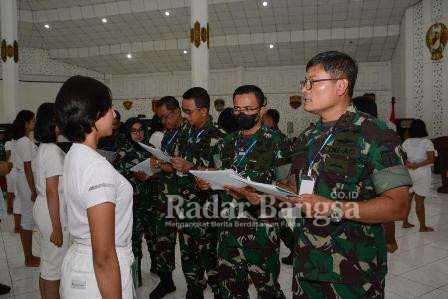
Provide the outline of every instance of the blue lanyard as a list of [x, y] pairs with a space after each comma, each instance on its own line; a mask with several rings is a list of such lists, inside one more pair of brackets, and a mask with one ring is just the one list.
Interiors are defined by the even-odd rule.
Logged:
[[[332, 137], [333, 133], [330, 133], [325, 140], [317, 153], [316, 153], [314, 157], [310, 162], [309, 160], [308, 176], [311, 176], [311, 170], [314, 163], [317, 157], [322, 150], [326, 145], [331, 137]], [[313, 145], [315, 141], [315, 140], [313, 137]]]
[[191, 154], [192, 148], [196, 143], [198, 138], [201, 136], [204, 131], [204, 129], [203, 129], [196, 135], [191, 143], [190, 142], [191, 138], [192, 140], [191, 133], [190, 131], [189, 137], [188, 144], [186, 152], [186, 157], [187, 157]]
[[250, 153], [257, 142], [259, 140], [254, 140], [247, 150], [245, 152], [241, 159], [235, 164], [238, 158], [239, 148], [239, 144], [238, 144], [239, 139], [237, 139], [236, 144], [235, 152], [235, 156], [234, 163], [233, 163], [236, 168], [238, 168], [238, 167], [241, 163], [247, 156]]
[[172, 143], [179, 132], [180, 130], [180, 128], [178, 128], [169, 141], [168, 141], [166, 146], [165, 147], [166, 151], [168, 149], [171, 144]]

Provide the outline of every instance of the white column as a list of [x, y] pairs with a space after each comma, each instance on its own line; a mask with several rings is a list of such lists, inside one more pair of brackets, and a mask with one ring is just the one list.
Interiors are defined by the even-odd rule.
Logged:
[[[209, 68], [209, 61], [208, 32], [208, 0], [191, 0], [191, 16], [192, 40], [191, 47], [191, 71], [192, 87], [200, 86], [208, 90]], [[195, 23], [198, 22], [199, 26]]]
[[[13, 122], [17, 112], [16, 102], [17, 104], [18, 84], [18, 63], [14, 62], [14, 57], [10, 57], [7, 54], [6, 62], [2, 62], [3, 90], [2, 99], [2, 106], [3, 110], [1, 122]], [[14, 45], [14, 41], [17, 41], [17, 29], [18, 25], [17, 20], [17, 0], [0, 0], [1, 6], [0, 5], [1, 14], [1, 39], [6, 41], [7, 48]]]

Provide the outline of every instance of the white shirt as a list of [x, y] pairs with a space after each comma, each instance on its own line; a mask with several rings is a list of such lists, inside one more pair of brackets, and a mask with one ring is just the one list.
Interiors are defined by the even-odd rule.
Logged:
[[[35, 161], [36, 168], [35, 173], [36, 174], [35, 179], [36, 188], [39, 196], [46, 198], [46, 179], [50, 177], [61, 176], [63, 172], [63, 168], [65, 155], [63, 151], [54, 143], [42, 143], [39, 147], [37, 153]], [[62, 184], [59, 182], [59, 195], [63, 192]], [[61, 183], [61, 177], [60, 180]]]
[[[435, 151], [433, 144], [429, 139], [423, 138], [408, 138], [403, 142], [402, 147], [405, 152], [407, 156], [407, 160], [413, 163], [419, 163], [427, 159], [427, 152], [431, 151]], [[430, 165], [427, 165], [422, 168], [426, 168], [430, 169]]]
[[10, 151], [10, 156], [7, 162], [9, 162], [13, 161], [14, 145], [15, 140], [14, 142], [14, 140], [10, 140], [5, 143], [5, 151]]
[[37, 146], [33, 143], [29, 137], [25, 136], [16, 141], [15, 146], [15, 152], [16, 152], [14, 157], [15, 161], [13, 161], [14, 167], [15, 167], [21, 172], [25, 171], [24, 170], [24, 162], [28, 162], [31, 161], [32, 163], [33, 174], [35, 171], [35, 167], [34, 162], [37, 152]]
[[91, 237], [87, 213], [87, 209], [96, 205], [107, 202], [115, 203], [115, 243], [117, 247], [122, 247], [130, 245], [131, 241], [133, 218], [132, 203], [133, 205], [133, 189], [129, 182], [117, 171], [113, 167], [106, 159], [91, 148], [85, 145], [78, 143], [74, 143], [66, 155], [62, 179], [68, 214], [68, 225], [69, 231], [75, 242], [91, 246]]

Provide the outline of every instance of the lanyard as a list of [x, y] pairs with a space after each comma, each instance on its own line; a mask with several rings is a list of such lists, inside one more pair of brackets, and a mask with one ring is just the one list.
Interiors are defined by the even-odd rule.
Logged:
[[[317, 153], [316, 153], [314, 157], [310, 162], [309, 160], [308, 176], [311, 176], [311, 170], [313, 165], [315, 161], [315, 160], [319, 154], [326, 145], [331, 137], [332, 137], [333, 133], [330, 133], [325, 140]], [[313, 137], [313, 145], [315, 141], [315, 140]]]
[[238, 168], [238, 167], [241, 163], [247, 156], [250, 153], [257, 142], [259, 140], [254, 140], [249, 147], [245, 152], [241, 159], [235, 164], [235, 163], [238, 159], [239, 147], [239, 137], [236, 141], [235, 150], [235, 156], [234, 163], [233, 163], [236, 168]]
[[[192, 148], [196, 143], [197, 139], [201, 136], [204, 131], [204, 129], [203, 129], [193, 138], [195, 139], [192, 139], [191, 134], [191, 132], [190, 131], [189, 137], [188, 144], [186, 152], [186, 157], [187, 157], [191, 154]], [[193, 140], [191, 142], [190, 144], [190, 140]]]
[[165, 147], [165, 150], [169, 150], [168, 149], [171, 144], [175, 139], [175, 138], [178, 134], [180, 130], [180, 129], [179, 127], [167, 143]]

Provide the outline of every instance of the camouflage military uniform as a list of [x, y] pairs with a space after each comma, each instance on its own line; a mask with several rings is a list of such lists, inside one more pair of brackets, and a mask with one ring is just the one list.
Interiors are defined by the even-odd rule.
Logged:
[[[154, 203], [152, 210], [154, 214], [155, 223], [156, 245], [156, 271], [161, 274], [173, 271], [175, 268], [175, 249], [177, 232], [176, 219], [170, 219], [166, 218], [167, 214], [167, 195], [178, 195], [178, 176], [174, 173], [163, 173], [160, 179], [160, 188], [157, 199]], [[162, 150], [171, 156], [173, 156], [176, 142], [182, 128], [178, 128], [165, 132], [161, 145]]]
[[155, 244], [154, 223], [153, 219], [150, 216], [153, 197], [156, 192], [154, 189], [157, 185], [150, 181], [142, 182], [135, 178], [133, 174], [130, 170], [133, 166], [143, 161], [149, 157], [148, 152], [146, 151], [135, 143], [127, 141], [118, 152], [114, 164], [115, 168], [125, 177], [126, 177], [133, 187], [134, 191], [133, 202], [133, 219], [132, 244], [132, 248], [134, 255], [137, 259], [142, 257], [142, 239], [144, 234], [152, 261], [154, 261]]
[[[308, 166], [321, 147], [327, 137], [331, 135], [312, 166], [312, 173], [316, 178], [315, 193], [332, 200], [366, 201], [387, 190], [402, 186], [410, 185], [411, 181], [407, 170], [403, 164], [403, 154], [397, 134], [383, 122], [366, 114], [358, 112], [351, 104], [331, 129], [324, 125], [321, 121], [305, 130], [299, 137], [293, 148], [293, 172], [296, 176], [297, 186], [300, 186], [301, 175], [307, 174]], [[297, 241], [294, 265], [293, 286], [293, 298], [382, 298], [384, 294], [384, 278], [387, 272], [387, 257], [382, 224], [366, 224], [344, 219], [340, 222], [321, 226], [313, 224], [313, 219], [298, 217], [294, 233]]]
[[[179, 238], [181, 255], [182, 267], [188, 286], [192, 290], [201, 292], [206, 286], [206, 281], [204, 277], [204, 271], [207, 272], [208, 283], [216, 295], [219, 291], [217, 274], [217, 229], [215, 224], [216, 220], [203, 218], [187, 218], [179, 215], [179, 222], [181, 225], [179, 229]], [[208, 120], [202, 129], [198, 131], [188, 124], [183, 127], [177, 140], [175, 152], [176, 156], [182, 157], [191, 162], [197, 166], [210, 167], [214, 167], [212, 156], [212, 150], [219, 140], [225, 136], [225, 132], [216, 125], [210, 116]], [[184, 199], [184, 203], [181, 209], [183, 215], [187, 216], [188, 207], [189, 203], [194, 202], [198, 203], [202, 207], [206, 202], [210, 200], [210, 194], [197, 188], [195, 178], [190, 174], [185, 174], [178, 177], [179, 191], [180, 196]]]
[[5, 150], [4, 143], [3, 141], [0, 141], [0, 161], [5, 161], [6, 159], [6, 154]]
[[[246, 199], [236, 200], [231, 198], [229, 194], [223, 194], [224, 208], [223, 213], [226, 223], [221, 226], [218, 244], [219, 272], [220, 291], [223, 298], [249, 298], [248, 289], [248, 274], [257, 289], [258, 298], [274, 299], [279, 298], [285, 298], [278, 282], [280, 267], [279, 257], [280, 235], [280, 220], [277, 215], [269, 218], [260, 218], [260, 206], [251, 206]], [[241, 136], [241, 131], [237, 131], [227, 135], [219, 146], [220, 159], [223, 169], [234, 169], [242, 175], [254, 181], [269, 184], [286, 178], [290, 172], [291, 164], [290, 156], [291, 152], [290, 142], [286, 138], [262, 125], [255, 134], [247, 138]], [[250, 205], [241, 210], [242, 216], [237, 216], [238, 212], [233, 213], [236, 217], [226, 213], [229, 205], [237, 206], [239, 202]]]

